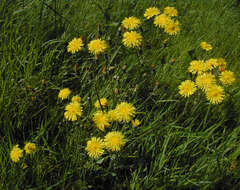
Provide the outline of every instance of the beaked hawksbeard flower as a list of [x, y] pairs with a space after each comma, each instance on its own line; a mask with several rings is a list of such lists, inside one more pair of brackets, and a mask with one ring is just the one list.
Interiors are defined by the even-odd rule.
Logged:
[[140, 125], [142, 123], [137, 119], [133, 120], [131, 122], [134, 127], [136, 127]]
[[211, 86], [215, 84], [216, 84], [216, 79], [214, 75], [210, 73], [205, 73], [201, 75], [199, 75], [197, 76], [196, 81], [197, 86], [203, 90], [205, 90]]
[[189, 97], [190, 95], [194, 94], [194, 93], [197, 89], [195, 83], [193, 81], [189, 80], [186, 80], [182, 82], [179, 87], [179, 94], [185, 97]]
[[81, 116], [82, 114], [82, 108], [80, 104], [81, 103], [74, 101], [76, 102], [72, 102], [65, 107], [65, 111], [66, 110], [64, 114], [64, 117], [68, 120], [75, 121], [77, 120], [77, 116]]
[[230, 85], [236, 80], [233, 72], [231, 71], [226, 71], [228, 70], [224, 71], [223, 71], [220, 76], [220, 80], [222, 83], [222, 84], [226, 85]]
[[108, 117], [108, 114], [104, 113], [101, 111], [96, 111], [98, 112], [94, 113], [93, 120], [98, 129], [101, 129], [99, 130], [104, 131], [105, 129], [105, 127], [109, 127], [110, 125], [109, 121], [110, 123], [110, 121]]
[[164, 31], [170, 35], [175, 35], [180, 31], [179, 22], [178, 21], [174, 21], [173, 20], [169, 21], [166, 25], [165, 24]]
[[71, 92], [69, 89], [70, 88], [65, 88], [61, 90], [60, 91], [58, 95], [58, 98], [63, 99], [61, 100], [66, 99], [67, 99]]
[[89, 156], [95, 158], [97, 158], [101, 156], [104, 152], [104, 147], [105, 145], [102, 139], [94, 137], [92, 137], [91, 140], [90, 139], [87, 143], [87, 145], [85, 149], [88, 153]]
[[88, 48], [91, 53], [95, 55], [97, 55], [106, 51], [107, 47], [107, 44], [105, 40], [97, 39], [96, 40], [92, 40], [88, 45]]
[[129, 18], [125, 18], [122, 22], [122, 26], [127, 29], [131, 30], [136, 29], [140, 27], [141, 23], [140, 19], [139, 19], [135, 17], [127, 17]]
[[[100, 100], [100, 104], [98, 99], [95, 103], [95, 107], [97, 108], [101, 108], [102, 105], [102, 107], [106, 107], [108, 103], [107, 99], [105, 98], [101, 98]], [[101, 102], [101, 106], [100, 105]]]
[[125, 137], [124, 136], [121, 132], [117, 131], [113, 131], [113, 132], [106, 133], [108, 134], [104, 137], [104, 141], [106, 149], [110, 150], [111, 151], [120, 151], [121, 147], [125, 145], [126, 141]]
[[123, 35], [123, 39], [122, 41], [124, 45], [125, 46], [129, 48], [135, 48], [135, 47], [139, 48], [141, 46], [142, 38], [141, 34], [138, 33], [134, 31], [130, 31], [132, 32], [125, 32]]
[[131, 104], [126, 102], [124, 102], [120, 103], [120, 104], [116, 106], [116, 110], [118, 113], [118, 121], [127, 123], [131, 121], [131, 119], [135, 116], [136, 112], [136, 108]]
[[36, 147], [35, 143], [26, 143], [24, 147], [24, 149], [26, 153], [27, 154], [31, 154], [35, 151]]
[[212, 46], [206, 42], [201, 42], [200, 45], [202, 48], [203, 49], [207, 51], [208, 51], [212, 50]]
[[117, 110], [113, 109], [115, 110], [113, 110], [108, 111], [107, 115], [108, 113], [109, 122], [118, 121], [119, 119], [119, 112], [118, 114]]
[[146, 10], [144, 14], [144, 18], [145, 16], [148, 20], [149, 19], [155, 16], [160, 14], [160, 10], [158, 8], [154, 7], [151, 7], [147, 9]]
[[214, 85], [210, 86], [210, 87], [206, 89], [206, 95], [207, 99], [211, 102], [210, 103], [214, 104], [218, 104], [222, 102], [224, 98], [224, 90], [221, 86], [215, 85]]
[[188, 71], [192, 73], [192, 74], [196, 74], [196, 73], [200, 74], [205, 71], [205, 67], [206, 69], [204, 61], [200, 60], [194, 60], [190, 62], [190, 66], [188, 67]]
[[173, 7], [165, 7], [164, 10], [164, 14], [165, 14], [171, 17], [173, 16], [177, 16], [178, 15], [178, 11]]
[[205, 65], [206, 69], [204, 70], [212, 70], [212, 69], [217, 67], [218, 65], [219, 67], [219, 63], [217, 59], [212, 58], [210, 59], [209, 59], [205, 61]]
[[19, 145], [18, 144], [14, 146], [10, 153], [10, 157], [13, 162], [18, 162], [19, 161], [22, 156], [23, 158], [23, 150], [18, 147]]
[[70, 42], [69, 43], [67, 49], [67, 51], [73, 54], [78, 51], [82, 50], [83, 44], [84, 46], [82, 39], [80, 38], [75, 38]]
[[226, 67], [227, 63], [224, 58], [218, 58], [217, 61], [219, 66], [222, 67]]
[[80, 104], [81, 100], [81, 97], [77, 96], [73, 96], [71, 100], [73, 102], [79, 102]]
[[160, 28], [165, 28], [165, 27], [171, 20], [171, 18], [165, 14], [161, 14], [157, 16], [154, 18], [154, 25]]

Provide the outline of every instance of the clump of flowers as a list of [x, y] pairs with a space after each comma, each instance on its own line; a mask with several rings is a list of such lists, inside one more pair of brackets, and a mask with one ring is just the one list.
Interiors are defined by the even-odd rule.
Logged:
[[15, 145], [12, 149], [10, 153], [10, 157], [13, 162], [18, 162], [21, 160], [19, 159], [23, 157], [23, 150], [19, 148], [19, 147], [18, 143], [17, 145]]
[[151, 7], [147, 9], [146, 10], [144, 14], [144, 18], [145, 16], [148, 20], [149, 19], [155, 16], [160, 14], [160, 10], [156, 7]]
[[125, 137], [124, 136], [121, 132], [117, 131], [112, 131], [114, 132], [109, 132], [104, 138], [105, 147], [109, 150], [112, 151], [120, 151], [121, 147], [125, 145], [126, 141]]
[[84, 44], [83, 43], [82, 38], [74, 38], [73, 40], [69, 42], [67, 49], [67, 51], [73, 54], [83, 49]]
[[[104, 107], [106, 107], [108, 103], [107, 99], [105, 98], [101, 98], [99, 103], [99, 100], [96, 101], [95, 106], [97, 108], [101, 108], [101, 106]], [[100, 106], [100, 104], [101, 104], [101, 105]]]
[[73, 121], [76, 121], [77, 120], [77, 116], [81, 116], [82, 114], [82, 108], [79, 102], [75, 101], [70, 103], [65, 107], [65, 111], [66, 110], [64, 114], [65, 119]]
[[123, 39], [122, 41], [124, 45], [125, 46], [129, 48], [138, 48], [140, 47], [142, 42], [142, 38], [141, 34], [137, 33], [139, 32], [133, 31], [129, 31], [131, 32], [125, 32], [123, 35]]
[[131, 16], [132, 17], [125, 18], [122, 22], [122, 26], [127, 29], [131, 30], [136, 29], [140, 27], [141, 23], [140, 19], [139, 19], [135, 17]]
[[90, 157], [97, 158], [101, 156], [104, 152], [104, 149], [105, 145], [102, 139], [100, 138], [92, 137], [91, 140], [90, 139], [87, 143], [87, 145], [85, 149]]
[[206, 42], [201, 42], [200, 45], [202, 48], [203, 49], [207, 51], [213, 50], [212, 49], [212, 48], [211, 44], [210, 44]]
[[63, 99], [61, 100], [67, 99], [71, 92], [72, 91], [68, 88], [65, 88], [61, 90], [60, 91], [58, 95], [58, 98]]
[[88, 49], [91, 53], [95, 55], [95, 56], [105, 52], [107, 48], [107, 44], [105, 40], [97, 39], [96, 40], [92, 40], [88, 45]]
[[36, 144], [35, 143], [31, 143], [29, 142], [25, 144], [24, 149], [27, 155], [28, 154], [32, 154], [36, 149]]

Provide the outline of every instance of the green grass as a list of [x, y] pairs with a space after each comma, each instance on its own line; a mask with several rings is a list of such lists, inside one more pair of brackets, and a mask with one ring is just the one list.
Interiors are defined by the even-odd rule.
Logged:
[[[0, 4], [0, 168], [0, 189], [50, 190], [107, 189], [240, 189], [240, 145], [240, 89], [240, 63], [239, 58], [240, 44], [240, 8], [236, 1], [222, 0], [186, 0], [178, 1], [170, 0], [154, 1], [122, 0], [115, 1], [107, 0], [41, 0], [37, 1], [23, 0], [10, 1], [2, 0]], [[119, 102], [126, 101], [134, 104], [138, 112], [137, 116], [142, 122], [141, 126], [134, 128], [130, 124], [118, 125], [114, 124], [109, 130], [121, 130], [129, 141], [118, 154], [106, 154], [98, 160], [90, 159], [85, 150], [86, 142], [93, 136], [104, 136], [105, 133], [96, 130], [92, 121], [93, 114], [96, 110], [93, 105], [97, 99], [97, 93], [102, 97], [108, 97], [110, 108], [114, 108]], [[228, 62], [228, 69], [234, 71], [237, 81], [230, 87], [223, 103], [219, 105], [211, 105], [200, 92], [187, 99], [178, 95], [178, 86], [183, 80], [192, 78], [186, 71], [192, 58], [207, 59], [214, 57], [223, 57]], [[162, 11], [165, 6], [175, 6], [179, 13], [178, 19], [181, 24], [181, 33], [174, 38], [157, 30], [151, 22], [145, 21], [143, 27], [144, 46], [140, 55], [138, 51], [125, 48], [121, 43], [121, 22], [125, 17], [134, 16], [143, 19], [144, 10], [154, 4]], [[66, 49], [69, 41], [75, 37], [83, 36], [86, 44], [100, 35], [110, 46], [105, 57], [101, 57], [98, 62], [85, 49], [76, 55], [70, 55]], [[64, 108], [68, 101], [61, 102], [57, 97], [59, 90], [66, 87], [70, 88], [73, 93], [82, 96], [83, 116], [76, 122], [64, 121]], [[26, 156], [18, 163], [11, 162], [9, 154], [13, 146], [18, 143], [22, 148], [27, 140], [36, 143], [38, 150], [31, 156]], [[203, 40], [213, 44], [213, 50], [207, 53], [200, 49], [199, 45]], [[115, 68], [106, 74], [102, 72], [104, 66]], [[163, 40], [169, 36], [169, 42], [165, 48]], [[176, 59], [175, 63], [171, 63], [172, 58]], [[118, 93], [113, 92], [118, 88]], [[27, 168], [22, 167], [27, 164]]]

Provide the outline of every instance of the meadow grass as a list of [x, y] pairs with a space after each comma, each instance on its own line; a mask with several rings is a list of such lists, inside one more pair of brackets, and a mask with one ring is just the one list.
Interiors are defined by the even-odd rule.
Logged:
[[[240, 64], [239, 58], [240, 46], [239, 20], [240, 8], [237, 1], [221, 0], [186, 0], [182, 1], [166, 0], [158, 1], [120, 0], [116, 1], [108, 0], [41, 0], [37, 1], [25, 0], [8, 1], [1, 0], [0, 5], [0, 114], [0, 189], [26, 189], [30, 190], [45, 189], [67, 189], [71, 190], [86, 189], [226, 189], [240, 189], [239, 165], [240, 147], [240, 92], [239, 88]], [[96, 129], [92, 121], [93, 114], [96, 110], [94, 104], [100, 96], [108, 98], [109, 109], [124, 101], [134, 104], [138, 111], [137, 118], [142, 121], [140, 126], [134, 128], [131, 124], [113, 125], [113, 130], [123, 130], [128, 142], [119, 153], [108, 154], [96, 160], [89, 157], [85, 151], [86, 143], [92, 136], [100, 136], [104, 135]], [[178, 85], [184, 80], [193, 78], [186, 71], [192, 59], [208, 59], [212, 57], [223, 57], [227, 62], [227, 68], [235, 73], [237, 80], [229, 89], [223, 103], [218, 105], [213, 105], [207, 102], [203, 94], [199, 93], [189, 98], [184, 98], [179, 95]], [[181, 32], [172, 38], [157, 29], [151, 21], [144, 22], [142, 32], [144, 44], [142, 51], [125, 48], [121, 42], [122, 37], [121, 22], [125, 17], [134, 16], [142, 19], [145, 9], [154, 5], [161, 10], [167, 6], [173, 6], [178, 10]], [[67, 52], [68, 42], [82, 35], [86, 44], [99, 36], [107, 40], [110, 47], [105, 56], [96, 61], [93, 56], [89, 56], [86, 48], [74, 56]], [[68, 101], [60, 101], [58, 97], [59, 89], [70, 88], [73, 94], [82, 97], [83, 115], [76, 123], [64, 120], [64, 108]], [[38, 146], [34, 155], [26, 155], [20, 162], [15, 163], [10, 160], [10, 151], [16, 143], [23, 147], [25, 142], [34, 142]], [[212, 44], [213, 50], [209, 52], [203, 51], [199, 45], [203, 40]], [[162, 44], [165, 38], [170, 38], [166, 45]], [[113, 69], [103, 73], [105, 67]]]

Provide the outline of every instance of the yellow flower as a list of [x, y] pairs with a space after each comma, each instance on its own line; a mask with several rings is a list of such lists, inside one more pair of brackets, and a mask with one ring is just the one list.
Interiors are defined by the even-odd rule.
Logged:
[[95, 158], [97, 158], [101, 156], [104, 152], [104, 143], [102, 139], [94, 137], [92, 137], [91, 140], [90, 139], [87, 143], [87, 145], [85, 149], [88, 153], [89, 156]]
[[[96, 109], [97, 108], [99, 108], [102, 106], [103, 107], [107, 106], [108, 102], [106, 98], [101, 98], [100, 100], [100, 104], [98, 99], [95, 104]], [[101, 106], [100, 105], [101, 102]]]
[[141, 45], [142, 40], [142, 36], [138, 33], [134, 31], [130, 31], [132, 32], [125, 32], [123, 35], [123, 39], [122, 41], [125, 46], [131, 48], [137, 47], [138, 49]]
[[204, 74], [197, 76], [196, 81], [197, 86], [202, 89], [205, 90], [209, 87], [213, 85], [214, 84], [216, 84], [216, 80], [214, 75], [210, 73], [204, 73]]
[[205, 68], [206, 72], [208, 70], [212, 70], [212, 69], [217, 67], [218, 65], [219, 67], [219, 63], [217, 59], [215, 59], [211, 58], [211, 59], [205, 61], [205, 65], [206, 69]]
[[104, 128], [110, 126], [109, 121], [110, 123], [110, 121], [107, 114], [102, 112], [103, 111], [96, 111], [98, 112], [94, 113], [93, 120], [99, 130], [100, 129], [102, 131], [103, 131], [106, 129]]
[[194, 94], [194, 93], [196, 90], [197, 89], [195, 83], [193, 81], [189, 80], [186, 80], [182, 82], [179, 87], [179, 91], [180, 95], [185, 96], [183, 97], [188, 97], [193, 94]]
[[125, 145], [126, 141], [124, 136], [121, 132], [115, 131], [111, 132], [109, 132], [105, 137], [104, 139], [105, 145], [106, 148], [111, 151], [120, 151], [121, 147]]
[[81, 98], [82, 97], [77, 96], [73, 96], [71, 100], [73, 102], [79, 102], [80, 104]]
[[118, 113], [118, 121], [126, 122], [127, 123], [131, 121], [132, 117], [134, 117], [136, 112], [136, 108], [131, 104], [126, 102], [124, 102], [120, 103], [120, 104], [116, 106], [116, 110]]
[[33, 143], [26, 143], [24, 147], [24, 149], [27, 155], [28, 154], [32, 154], [35, 149], [36, 149], [36, 145]]
[[140, 19], [139, 19], [135, 17], [127, 17], [129, 18], [125, 18], [122, 22], [122, 26], [127, 29], [131, 30], [139, 28], [139, 27], [141, 24], [141, 23]]
[[212, 50], [212, 46], [206, 42], [201, 42], [200, 45], [202, 48], [203, 49], [207, 51], [208, 51]]
[[201, 74], [204, 70], [205, 72], [205, 65], [204, 61], [200, 60], [195, 60], [190, 62], [190, 66], [188, 67], [188, 71], [194, 74], [199, 73], [197, 74]]
[[22, 156], [23, 158], [23, 150], [18, 147], [19, 145], [18, 144], [14, 146], [10, 153], [10, 157], [13, 162], [18, 162], [19, 161]]
[[179, 22], [177, 21], [173, 22], [175, 21], [169, 21], [165, 26], [164, 31], [170, 35], [175, 35], [180, 31]]
[[165, 7], [164, 11], [164, 15], [165, 14], [171, 17], [173, 16], [177, 16], [178, 15], [178, 11], [173, 7]]
[[88, 45], [88, 48], [91, 53], [95, 55], [97, 55], [106, 51], [107, 47], [107, 44], [105, 40], [97, 39], [96, 40], [92, 40]]
[[214, 85], [210, 86], [210, 87], [206, 89], [206, 95], [207, 99], [211, 102], [210, 103], [214, 104], [218, 104], [222, 102], [224, 98], [224, 90], [221, 86], [215, 85]]
[[222, 84], [226, 85], [230, 85], [236, 80], [233, 72], [231, 71], [223, 71], [220, 76], [220, 80], [222, 83]]
[[66, 110], [64, 114], [64, 117], [68, 120], [75, 121], [77, 120], [77, 116], [81, 116], [82, 114], [82, 108], [80, 104], [81, 103], [74, 101], [76, 102], [72, 102], [65, 107], [65, 111]]
[[70, 88], [65, 88], [61, 90], [60, 91], [58, 95], [58, 98], [63, 99], [61, 100], [66, 99], [67, 99], [71, 92], [69, 89]]
[[137, 119], [133, 120], [131, 122], [134, 127], [136, 127], [140, 125], [142, 123]]
[[73, 54], [78, 51], [82, 50], [83, 44], [84, 46], [82, 39], [80, 38], [75, 38], [70, 42], [69, 43], [67, 49], [67, 51]]
[[159, 9], [155, 7], [153, 7], [146, 9], [146, 10], [144, 14], [144, 18], [145, 16], [148, 20], [149, 19], [155, 16], [160, 14], [160, 13]]
[[113, 109], [115, 110], [113, 110], [108, 111], [107, 115], [108, 113], [109, 122], [118, 121], [119, 119], [119, 112], [118, 114], [117, 110]]
[[158, 27], [163, 28], [171, 21], [170, 17], [164, 14], [163, 14], [156, 16], [154, 19], [154, 25]]
[[227, 64], [227, 63], [224, 58], [218, 58], [217, 61], [219, 66], [221, 67], [225, 67]]

